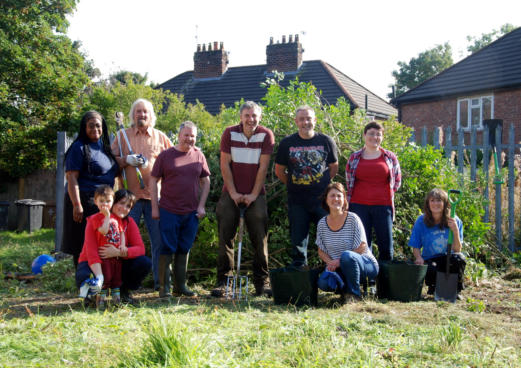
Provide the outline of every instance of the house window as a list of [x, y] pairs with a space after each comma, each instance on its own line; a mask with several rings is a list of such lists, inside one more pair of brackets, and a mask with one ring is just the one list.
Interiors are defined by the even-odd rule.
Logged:
[[467, 98], [458, 100], [457, 110], [457, 129], [461, 128], [465, 130], [469, 130], [475, 125], [479, 131], [483, 129], [483, 120], [488, 119], [492, 119], [494, 114], [493, 111], [493, 96], [480, 96], [482, 97]]

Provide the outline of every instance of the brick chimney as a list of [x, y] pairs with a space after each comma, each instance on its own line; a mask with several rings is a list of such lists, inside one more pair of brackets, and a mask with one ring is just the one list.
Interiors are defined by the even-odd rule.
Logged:
[[282, 72], [296, 71], [302, 63], [302, 53], [304, 51], [300, 42], [298, 34], [295, 34], [293, 40], [293, 35], [289, 35], [287, 43], [286, 40], [286, 36], [282, 36], [282, 40], [281, 44], [277, 41], [276, 45], [273, 41], [273, 37], [270, 37], [270, 44], [266, 47], [267, 67], [267, 72], [272, 72], [275, 70]]
[[207, 44], [197, 45], [197, 50], [194, 54], [194, 72], [193, 74], [194, 78], [206, 78], [219, 77], [223, 75], [227, 69], [228, 61], [228, 55], [223, 46], [223, 42], [213, 42], [213, 49], [211, 43]]

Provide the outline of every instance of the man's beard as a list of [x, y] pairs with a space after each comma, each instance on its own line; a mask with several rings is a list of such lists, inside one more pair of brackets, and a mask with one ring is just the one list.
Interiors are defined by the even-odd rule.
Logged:
[[147, 120], [142, 119], [138, 119], [137, 122], [138, 127], [148, 126], [146, 125], [148, 125], [146, 121]]

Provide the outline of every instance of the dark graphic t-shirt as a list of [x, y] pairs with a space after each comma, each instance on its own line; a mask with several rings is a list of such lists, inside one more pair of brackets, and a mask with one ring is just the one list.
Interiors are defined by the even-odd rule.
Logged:
[[330, 181], [329, 164], [333, 163], [337, 161], [337, 149], [333, 140], [327, 135], [316, 133], [314, 137], [310, 139], [303, 139], [296, 133], [283, 139], [280, 143], [276, 157], [276, 163], [287, 167], [289, 175], [287, 187], [288, 191], [288, 201], [291, 203], [304, 203], [317, 202]]

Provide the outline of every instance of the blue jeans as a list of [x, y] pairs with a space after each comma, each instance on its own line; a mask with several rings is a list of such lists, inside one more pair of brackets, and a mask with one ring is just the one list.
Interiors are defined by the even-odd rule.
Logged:
[[187, 254], [192, 247], [196, 237], [199, 221], [196, 215], [197, 211], [187, 214], [174, 214], [160, 207], [160, 230], [162, 242], [162, 246], [160, 254], [170, 255], [171, 254]]
[[327, 212], [319, 204], [311, 206], [304, 204], [290, 204], [288, 206], [288, 214], [290, 225], [290, 236], [292, 247], [292, 251], [291, 256], [295, 265], [303, 265], [307, 264], [307, 253], [310, 225], [311, 221], [316, 225], [321, 218], [327, 215]]
[[359, 216], [363, 224], [367, 239], [368, 245], [372, 251], [372, 230], [374, 227], [378, 248], [378, 261], [385, 261], [392, 260], [394, 251], [393, 249], [392, 218], [392, 206], [364, 205], [353, 203], [349, 203], [349, 210]]
[[149, 235], [151, 246], [151, 253], [154, 284], [154, 288], [159, 287], [159, 278], [158, 273], [159, 257], [161, 246], [161, 238], [159, 228], [159, 220], [152, 219], [151, 210], [151, 200], [139, 199], [134, 205], [129, 214], [139, 227], [142, 215], [144, 218], [145, 223]]
[[[121, 289], [134, 290], [138, 289], [144, 279], [150, 271], [151, 267], [151, 260], [146, 256], [139, 256], [139, 257], [128, 259], [122, 259], [122, 269], [121, 274], [122, 282]], [[77, 287], [79, 288], [83, 282], [91, 276], [92, 272], [91, 268], [89, 266], [87, 260], [78, 264], [78, 266], [75, 277]]]
[[[359, 296], [361, 295], [360, 287], [360, 283], [365, 281], [367, 279], [374, 280], [378, 274], [378, 270], [375, 265], [370, 259], [352, 251], [346, 251], [342, 253], [340, 260], [340, 267], [336, 270], [345, 282], [344, 290], [352, 294]], [[319, 279], [318, 286], [321, 290], [332, 291], [329, 287], [326, 280]]]

